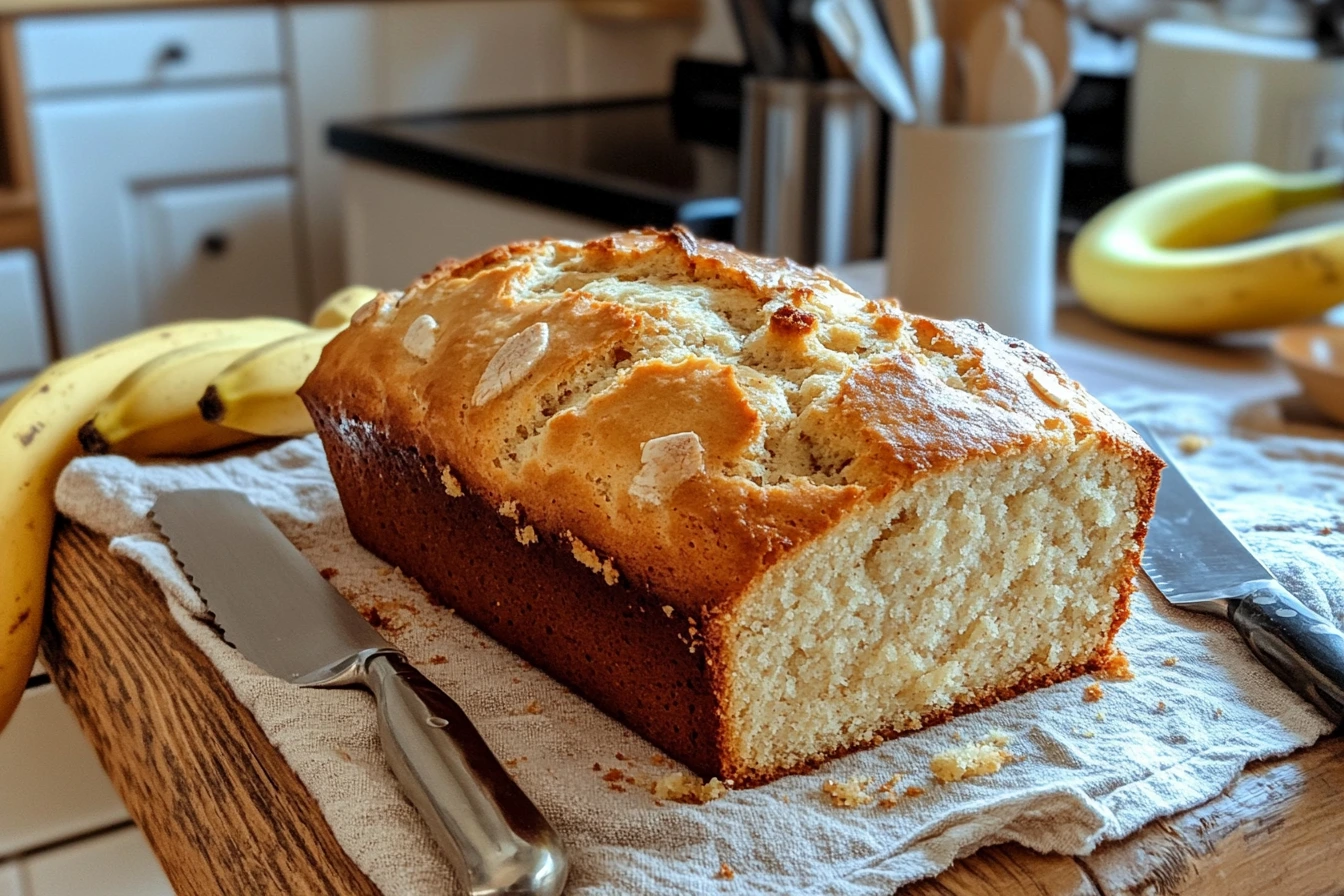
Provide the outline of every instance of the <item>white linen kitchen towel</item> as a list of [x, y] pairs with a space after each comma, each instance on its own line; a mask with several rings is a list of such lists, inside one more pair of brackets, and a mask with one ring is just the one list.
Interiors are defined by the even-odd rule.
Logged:
[[[416, 584], [358, 546], [350, 535], [318, 441], [308, 436], [256, 454], [194, 463], [137, 464], [119, 457], [87, 457], [72, 462], [58, 486], [58, 508], [70, 518], [110, 537], [113, 551], [138, 563], [162, 586], [177, 622], [217, 667], [315, 797], [341, 844], [374, 883], [391, 896], [442, 894], [451, 872], [415, 811], [402, 796], [379, 748], [372, 699], [358, 690], [300, 690], [263, 673], [225, 645], [202, 620], [205, 610], [146, 516], [159, 492], [188, 487], [227, 487], [249, 495], [340, 591], [467, 711], [495, 751], [558, 829], [572, 852], [571, 894], [716, 893], [887, 896], [903, 883], [934, 874], [979, 847], [1011, 840], [1036, 850], [1075, 854], [1217, 795], [1246, 763], [1308, 746], [1329, 729], [1327, 722], [1256, 661], [1225, 622], [1171, 608], [1146, 590], [1139, 593], [1118, 640], [1135, 674], [1130, 681], [1105, 681], [1099, 703], [1082, 699], [1090, 677], [1059, 684], [828, 763], [822, 769], [697, 805], [655, 801], [646, 784], [677, 769], [651, 746], [445, 609], [432, 605]], [[1184, 434], [1210, 440], [1181, 464], [1222, 515], [1291, 591], [1315, 609], [1344, 621], [1344, 440], [1325, 431], [1277, 431], [1209, 400], [1134, 394], [1113, 398], [1111, 404], [1129, 419], [1144, 420], [1172, 442]], [[983, 736], [995, 728], [1013, 738], [1008, 749], [1022, 757], [992, 775], [937, 785], [929, 772], [932, 755]], [[836, 807], [820, 788], [826, 779], [872, 778], [869, 794], [895, 774], [903, 774], [891, 806]]]

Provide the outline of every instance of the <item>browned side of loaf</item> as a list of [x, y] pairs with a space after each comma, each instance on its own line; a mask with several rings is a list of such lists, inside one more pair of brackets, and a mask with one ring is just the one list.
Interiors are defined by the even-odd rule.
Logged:
[[415, 578], [437, 602], [444, 604], [700, 774], [719, 775], [722, 770], [718, 717], [702, 644], [692, 654], [686, 619], [679, 611], [669, 618], [657, 597], [623, 581], [611, 585], [575, 560], [568, 542], [537, 530], [538, 542], [523, 547], [515, 536], [516, 523], [470, 492], [451, 498], [442, 483], [442, 468], [434, 459], [396, 442], [379, 429], [343, 424], [309, 402], [354, 537], [369, 550]]

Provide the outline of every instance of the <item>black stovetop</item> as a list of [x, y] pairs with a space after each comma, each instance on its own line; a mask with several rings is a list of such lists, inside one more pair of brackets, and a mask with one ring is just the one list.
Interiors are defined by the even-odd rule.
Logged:
[[737, 195], [737, 154], [731, 146], [686, 131], [668, 98], [657, 98], [599, 103], [425, 115], [334, 125], [329, 132], [329, 145], [349, 155], [624, 226], [686, 224], [707, 236], [728, 236], [740, 205]]

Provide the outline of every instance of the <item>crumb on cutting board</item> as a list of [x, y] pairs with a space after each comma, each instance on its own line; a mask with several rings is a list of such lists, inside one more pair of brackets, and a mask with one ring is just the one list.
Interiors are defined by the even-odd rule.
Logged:
[[726, 880], [733, 880], [736, 874], [735, 870], [726, 862], [721, 862], [720, 868], [715, 875], [716, 878]]
[[1163, 665], [1170, 667], [1178, 665], [1178, 659], [1174, 656], [1167, 656], [1162, 662]]
[[1099, 683], [1094, 682], [1087, 685], [1083, 690], [1083, 702], [1097, 702], [1103, 699], [1104, 695], [1104, 690]]
[[873, 796], [866, 792], [866, 788], [872, 781], [871, 777], [856, 776], [843, 781], [828, 779], [824, 781], [821, 787], [822, 792], [830, 798], [832, 806], [839, 808], [856, 808], [873, 802]]

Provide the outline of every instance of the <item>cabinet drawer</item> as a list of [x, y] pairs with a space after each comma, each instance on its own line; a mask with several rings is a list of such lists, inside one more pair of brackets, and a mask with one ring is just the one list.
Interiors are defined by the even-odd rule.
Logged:
[[71, 845], [43, 852], [24, 861], [29, 896], [82, 896], [87, 893], [102, 896], [173, 896], [174, 891], [141, 831], [136, 828], [127, 828]]
[[0, 252], [0, 380], [35, 371], [45, 366], [49, 360], [48, 337], [42, 304], [41, 287], [35, 257], [29, 249]]
[[292, 180], [284, 175], [209, 184], [165, 187], [140, 193], [139, 202], [145, 288], [143, 314], [150, 323], [190, 317], [234, 317], [261, 314], [301, 317], [295, 257]]
[[127, 813], [69, 710], [61, 700], [53, 684], [46, 684], [27, 690], [11, 722], [0, 737], [0, 833], [0, 855], [8, 855], [125, 820]]
[[272, 8], [246, 8], [109, 14], [24, 19], [17, 27], [25, 88], [28, 93], [145, 86], [276, 76], [282, 71], [278, 13]]
[[60, 348], [68, 355], [159, 321], [145, 314], [137, 206], [146, 189], [171, 182], [212, 181], [245, 173], [274, 173], [290, 164], [284, 90], [279, 84], [217, 86], [41, 99], [29, 106], [40, 187], [53, 313]]

